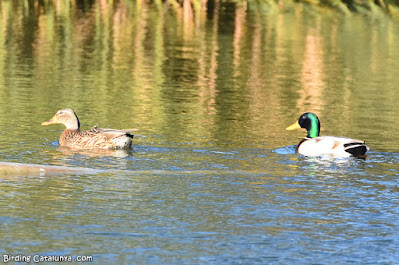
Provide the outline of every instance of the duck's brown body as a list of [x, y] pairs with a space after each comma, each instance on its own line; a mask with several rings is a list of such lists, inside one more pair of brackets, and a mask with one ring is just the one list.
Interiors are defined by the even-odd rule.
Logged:
[[134, 129], [125, 130], [107, 129], [98, 128], [96, 125], [90, 131], [80, 131], [80, 124], [76, 115], [72, 109], [61, 109], [55, 114], [53, 118], [48, 121], [42, 123], [42, 125], [47, 125], [59, 123], [64, 124], [66, 128], [59, 138], [59, 145], [65, 147], [84, 149], [96, 148], [109, 149], [127, 149], [131, 148], [132, 144], [133, 135], [128, 132]]
[[94, 126], [91, 130], [82, 132], [77, 130], [72, 130], [66, 129], [61, 135], [59, 141], [59, 146], [75, 148], [77, 147], [86, 149], [89, 148], [117, 149], [127, 149], [131, 148], [132, 144], [133, 135], [129, 134], [129, 133], [122, 130], [117, 130], [107, 129], [111, 131], [107, 133], [102, 132], [102, 129], [95, 127]]

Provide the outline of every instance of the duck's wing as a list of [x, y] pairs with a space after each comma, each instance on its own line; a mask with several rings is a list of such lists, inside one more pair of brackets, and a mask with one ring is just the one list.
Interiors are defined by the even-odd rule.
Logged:
[[125, 136], [132, 138], [133, 138], [133, 135], [128, 132], [136, 131], [138, 129], [122, 129], [122, 130], [106, 128], [100, 128], [96, 126], [94, 126], [88, 131], [87, 132], [91, 134], [98, 135], [102, 135], [108, 140], [116, 137]]

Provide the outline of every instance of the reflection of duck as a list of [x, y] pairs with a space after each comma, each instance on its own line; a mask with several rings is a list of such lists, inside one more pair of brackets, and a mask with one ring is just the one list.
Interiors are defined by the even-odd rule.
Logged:
[[297, 151], [301, 154], [307, 156], [312, 156], [331, 155], [337, 157], [362, 156], [369, 150], [364, 141], [344, 137], [324, 136], [319, 136], [320, 130], [320, 122], [317, 116], [313, 113], [308, 112], [301, 115], [297, 122], [286, 128], [288, 130], [303, 128], [307, 130], [307, 137], [300, 142], [297, 147]]
[[80, 150], [64, 147], [60, 147], [56, 150], [58, 151], [63, 155], [70, 156], [78, 154], [91, 157], [114, 157], [123, 158], [128, 157], [132, 155], [132, 149], [129, 150], [125, 149], [100, 149], [96, 148], [92, 149], [78, 149]]
[[82, 132], [80, 130], [80, 125], [78, 117], [72, 109], [61, 109], [49, 120], [44, 122], [40, 125], [63, 124], [67, 127], [60, 136], [59, 145], [64, 147], [88, 149], [92, 148], [113, 149], [127, 149], [131, 148], [132, 144], [133, 135], [127, 132], [133, 131], [135, 129], [122, 130], [108, 129], [104, 129], [94, 126], [91, 130]]

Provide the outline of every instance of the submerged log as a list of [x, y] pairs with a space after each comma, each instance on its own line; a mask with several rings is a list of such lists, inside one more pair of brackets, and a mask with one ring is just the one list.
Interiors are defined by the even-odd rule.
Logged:
[[71, 174], [75, 175], [86, 174], [96, 174], [102, 172], [102, 170], [99, 170], [87, 168], [57, 166], [46, 165], [34, 164], [13, 163], [9, 162], [0, 162], [0, 174], [8, 175], [25, 176], [33, 176], [37, 175], [38, 176], [59, 175], [64, 174], [66, 175]]

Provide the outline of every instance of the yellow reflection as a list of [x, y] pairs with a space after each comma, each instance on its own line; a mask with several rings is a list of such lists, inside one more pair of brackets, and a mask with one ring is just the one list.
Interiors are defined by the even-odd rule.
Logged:
[[325, 105], [323, 94], [325, 86], [323, 79], [324, 64], [323, 57], [323, 45], [321, 37], [315, 30], [311, 30], [306, 37], [305, 51], [304, 60], [302, 66], [301, 77], [302, 89], [298, 92], [300, 93], [300, 97], [297, 102], [298, 109], [303, 111], [307, 111], [320, 112]]
[[[265, 134], [277, 142], [281, 139], [277, 137], [292, 120], [281, 122], [292, 106], [301, 111], [321, 112], [331, 99], [340, 103], [340, 109], [350, 113], [354, 105], [363, 105], [358, 96], [364, 88], [352, 89], [355, 82], [372, 83], [371, 74], [381, 82], [392, 84], [396, 74], [397, 28], [393, 22], [378, 23], [387, 28], [368, 27], [367, 20], [357, 18], [355, 23], [337, 18], [329, 20], [320, 15], [306, 13], [305, 9], [292, 5], [290, 12], [278, 12], [279, 8], [287, 8], [287, 3], [274, 4], [275, 13], [253, 1], [228, 3], [217, 0], [210, 3], [206, 0], [134, 1], [84, 1], [86, 6], [80, 6], [80, 1], [30, 1], [22, 3], [3, 1], [0, 7], [0, 103], [17, 102], [0, 109], [0, 125], [7, 127], [6, 113], [17, 121], [27, 119], [18, 113], [29, 105], [29, 118], [36, 121], [35, 113], [50, 113], [61, 107], [72, 107], [83, 113], [92, 113], [92, 117], [106, 125], [139, 127], [143, 132], [151, 131], [174, 136], [176, 132], [193, 137], [200, 134], [204, 142], [210, 138], [225, 134], [235, 141], [237, 133], [250, 137], [257, 132], [260, 140]], [[369, 92], [388, 98], [389, 109], [396, 110], [395, 90], [379, 92], [381, 86], [370, 85]], [[353, 40], [341, 34], [356, 31], [361, 40]], [[353, 51], [364, 46], [370, 50], [362, 57]], [[215, 131], [215, 124], [222, 124], [224, 131]], [[341, 91], [327, 90], [333, 85]], [[271, 129], [271, 123], [282, 130]]]

